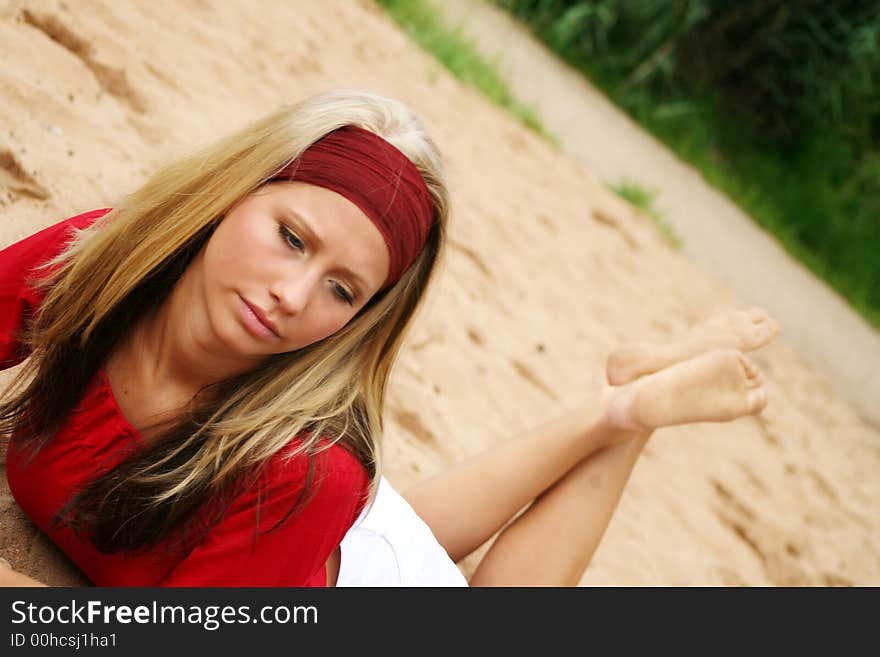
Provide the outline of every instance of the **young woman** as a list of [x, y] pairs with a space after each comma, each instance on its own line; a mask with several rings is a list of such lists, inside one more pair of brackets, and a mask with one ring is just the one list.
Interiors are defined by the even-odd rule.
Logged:
[[430, 280], [446, 231], [447, 203], [437, 152], [414, 116], [400, 103], [369, 94], [339, 92], [321, 95], [279, 111], [193, 157], [164, 168], [116, 208], [75, 216], [5, 249], [0, 258], [0, 362], [5, 368], [31, 356], [0, 408], [0, 433], [10, 439], [6, 457], [7, 482], [18, 504], [97, 585], [324, 585], [326, 561], [357, 516], [379, 474], [383, 406], [388, 376], [408, 326]]
[[[765, 403], [756, 373], [737, 350], [705, 351], [725, 344], [718, 337], [688, 347], [690, 359], [627, 385], [610, 388], [596, 401], [407, 495], [419, 515], [381, 480], [381, 417], [389, 372], [443, 247], [448, 206], [437, 152], [412, 114], [397, 102], [365, 93], [333, 92], [282, 110], [183, 162], [165, 168], [116, 208], [78, 215], [0, 252], [0, 364], [7, 368], [30, 357], [0, 407], [0, 433], [9, 439], [6, 476], [16, 501], [95, 584], [116, 586], [313, 585], [358, 583], [359, 556], [379, 559], [376, 545], [390, 546], [421, 564], [433, 562], [456, 584], [450, 560], [472, 551], [539, 493], [539, 499], [502, 534], [476, 574], [475, 583], [513, 583], [515, 577], [530, 577], [522, 558], [523, 547], [543, 539], [565, 551], [561, 534], [547, 535], [545, 516], [556, 522], [571, 510], [583, 472], [613, 470], [611, 489], [594, 522], [604, 529], [641, 444], [653, 428], [689, 421], [722, 420], [757, 411]], [[474, 490], [488, 491], [465, 517], [461, 505]], [[654, 359], [632, 360], [639, 375], [661, 369]], [[418, 576], [400, 578], [400, 569], [379, 583], [427, 583]], [[0, 582], [27, 583], [27, 578], [0, 567]], [[680, 351], [666, 353], [666, 366], [686, 357]], [[370, 492], [379, 490], [375, 505], [363, 509]], [[571, 544], [582, 560], [585, 542]], [[666, 398], [691, 400], [664, 407]]]

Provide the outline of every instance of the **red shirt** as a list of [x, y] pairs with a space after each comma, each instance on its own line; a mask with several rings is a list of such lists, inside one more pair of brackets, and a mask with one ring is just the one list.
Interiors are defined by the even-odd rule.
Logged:
[[[121, 412], [102, 367], [88, 385], [81, 400], [63, 426], [32, 462], [26, 464], [19, 450], [7, 449], [6, 472], [11, 493], [24, 512], [75, 562], [94, 584], [101, 586], [326, 586], [325, 562], [356, 519], [362, 507], [369, 480], [364, 468], [355, 457], [337, 444], [317, 456], [314, 484], [316, 488], [309, 501], [273, 532], [254, 538], [259, 489], [259, 533], [271, 528], [291, 509], [303, 487], [308, 461], [305, 457], [282, 462], [286, 448], [273, 457], [256, 485], [232, 501], [221, 521], [212, 528], [205, 542], [182, 557], [161, 544], [145, 552], [101, 554], [89, 540], [76, 536], [69, 527], [50, 527], [56, 513], [76, 490], [102, 470], [118, 464], [127, 454], [143, 445], [142, 439]], [[72, 217], [0, 251], [0, 369], [11, 367], [28, 356], [15, 337], [28, 316], [40, 305], [43, 295], [27, 284], [35, 268], [61, 252], [76, 228], [84, 228], [108, 212], [106, 208]]]

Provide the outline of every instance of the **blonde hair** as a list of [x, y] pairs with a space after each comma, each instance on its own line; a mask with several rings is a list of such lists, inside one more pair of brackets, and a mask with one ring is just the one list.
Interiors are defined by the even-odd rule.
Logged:
[[[58, 365], [80, 357], [79, 376], [90, 377], [105, 360], [119, 337], [118, 321], [137, 304], [158, 302], [200, 249], [224, 214], [246, 195], [255, 191], [322, 136], [344, 125], [355, 125], [381, 136], [407, 155], [419, 170], [432, 197], [436, 217], [427, 242], [415, 262], [395, 285], [374, 297], [345, 327], [327, 338], [299, 350], [271, 358], [259, 369], [218, 385], [220, 400], [212, 405], [202, 404], [198, 423], [181, 433], [178, 425], [179, 442], [156, 450], [153, 460], [126, 472], [107, 475], [112, 483], [101, 495], [137, 490], [150, 496], [140, 516], [163, 524], [157, 532], [139, 530], [132, 540], [106, 535], [107, 547], [135, 547], [161, 539], [203, 500], [223, 488], [233, 475], [257, 468], [298, 436], [303, 442], [288, 457], [319, 453], [322, 437], [351, 448], [371, 474], [370, 497], [375, 492], [381, 463], [382, 416], [388, 379], [405, 334], [429, 284], [445, 240], [449, 202], [439, 153], [416, 116], [403, 103], [367, 92], [340, 90], [324, 93], [279, 110], [194, 155], [164, 167], [102, 219], [80, 233], [70, 247], [50, 264], [58, 269], [47, 281], [48, 292], [28, 339], [33, 350], [29, 365], [34, 382], [14, 399], [0, 406], [0, 432], [21, 428], [27, 413], [36, 412], [51, 392], [47, 377], [57, 376]], [[66, 418], [50, 417], [34, 437], [41, 448]], [[192, 504], [179, 502], [192, 495]]]

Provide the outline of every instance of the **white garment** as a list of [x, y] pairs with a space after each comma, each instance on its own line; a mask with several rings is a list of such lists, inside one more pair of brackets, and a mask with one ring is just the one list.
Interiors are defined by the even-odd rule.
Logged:
[[375, 501], [371, 507], [365, 510], [345, 536], [340, 546], [341, 558], [337, 586], [359, 587], [424, 586], [442, 587], [467, 586], [467, 581], [435, 537], [427, 525], [385, 478], [381, 477]]

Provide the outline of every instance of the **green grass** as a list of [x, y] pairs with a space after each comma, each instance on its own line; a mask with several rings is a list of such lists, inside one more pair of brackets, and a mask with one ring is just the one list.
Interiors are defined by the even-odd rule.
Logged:
[[465, 37], [460, 29], [449, 29], [433, 7], [423, 0], [378, 0], [378, 2], [400, 26], [408, 36], [424, 50], [432, 55], [456, 77], [464, 83], [481, 91], [495, 104], [505, 109], [532, 131], [554, 145], [558, 145], [557, 139], [546, 130], [534, 111], [529, 106], [518, 101], [497, 73], [496, 66], [481, 56], [472, 42]]
[[654, 204], [657, 195], [656, 191], [650, 190], [634, 182], [626, 180], [610, 187], [616, 194], [630, 203], [655, 221], [659, 230], [663, 236], [673, 248], [680, 249], [683, 244], [672, 228], [665, 220], [661, 213], [657, 210]]

